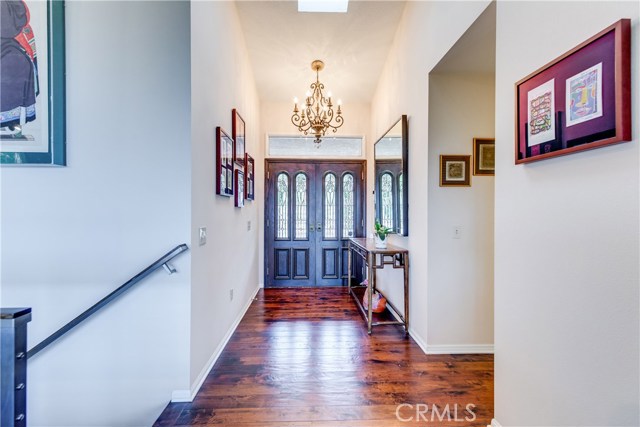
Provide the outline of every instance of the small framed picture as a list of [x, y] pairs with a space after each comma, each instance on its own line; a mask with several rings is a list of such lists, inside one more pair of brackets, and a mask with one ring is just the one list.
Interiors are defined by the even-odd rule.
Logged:
[[244, 164], [246, 151], [245, 144], [245, 123], [243, 119], [238, 112], [237, 109], [232, 109], [232, 137], [234, 141], [234, 147], [233, 151], [234, 161], [242, 165]]
[[236, 190], [235, 195], [235, 207], [243, 208], [244, 204], [245, 194], [245, 189], [244, 172], [240, 169], [235, 169], [234, 181], [234, 185]]
[[470, 155], [440, 155], [440, 186], [471, 186]]
[[249, 200], [254, 200], [255, 196], [255, 162], [253, 158], [247, 153], [245, 153], [245, 198]]
[[233, 155], [233, 140], [221, 127], [217, 127], [216, 130], [216, 187], [216, 194], [228, 197], [233, 196], [233, 172], [234, 168]]
[[495, 140], [493, 139], [474, 138], [473, 141], [474, 175], [482, 175], [491, 176], [495, 175]]

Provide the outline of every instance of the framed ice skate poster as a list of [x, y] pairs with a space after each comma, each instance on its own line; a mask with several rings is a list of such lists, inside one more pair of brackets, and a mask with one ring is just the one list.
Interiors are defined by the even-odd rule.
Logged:
[[66, 155], [65, 140], [66, 136], [65, 105], [65, 43], [64, 2], [56, 0], [2, 0], [0, 14], [3, 31], [2, 42], [2, 56], [0, 60], [0, 164], [5, 165], [66, 165]]

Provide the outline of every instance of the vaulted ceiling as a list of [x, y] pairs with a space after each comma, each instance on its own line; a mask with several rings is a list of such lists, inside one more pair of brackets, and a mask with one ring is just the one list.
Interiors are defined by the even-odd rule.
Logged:
[[296, 96], [302, 98], [316, 76], [309, 66], [314, 59], [322, 59], [325, 63], [325, 69], [320, 72], [320, 79], [333, 94], [335, 99], [341, 98], [345, 103], [370, 101], [393, 40], [405, 6], [405, 1], [352, 1], [347, 13], [298, 13], [296, 1], [240, 1], [236, 3], [256, 81], [260, 98], [267, 102], [290, 101]]

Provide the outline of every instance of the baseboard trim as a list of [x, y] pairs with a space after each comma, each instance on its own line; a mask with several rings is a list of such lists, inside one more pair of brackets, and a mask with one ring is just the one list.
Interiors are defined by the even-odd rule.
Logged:
[[171, 402], [190, 402], [192, 401], [191, 396], [191, 391], [189, 390], [173, 390], [171, 398]]
[[409, 330], [409, 334], [418, 345], [425, 354], [427, 354], [427, 345], [425, 341], [423, 339], [415, 330], [410, 327]]
[[502, 427], [500, 423], [499, 423], [494, 417], [491, 422], [491, 425], [487, 427]]
[[198, 376], [191, 389], [192, 390], [176, 390], [172, 392], [172, 402], [192, 402], [199, 391], [206, 378], [215, 364], [239, 324], [257, 295], [262, 286], [258, 285], [233, 323], [227, 332], [222, 341], [218, 346], [207, 363]]
[[414, 329], [410, 328], [409, 330], [409, 334], [422, 350], [426, 354], [494, 354], [494, 346], [489, 344], [480, 345], [476, 344], [464, 345], [428, 345], [425, 341]]
[[468, 345], [426, 345], [426, 354], [494, 354], [494, 346], [490, 344], [470, 344]]

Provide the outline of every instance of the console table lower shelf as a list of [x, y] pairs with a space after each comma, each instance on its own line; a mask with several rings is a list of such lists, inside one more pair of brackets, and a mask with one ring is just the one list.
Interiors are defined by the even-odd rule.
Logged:
[[[348, 281], [349, 291], [367, 324], [368, 334], [372, 334], [372, 327], [382, 325], [404, 325], [405, 335], [409, 330], [409, 277], [408, 273], [409, 263], [409, 255], [407, 249], [389, 245], [386, 249], [376, 248], [374, 239], [356, 238], [350, 238], [348, 254]], [[381, 293], [387, 301], [387, 307], [391, 311], [379, 314], [372, 313], [372, 297], [374, 292], [380, 292], [376, 287], [376, 271], [385, 267], [390, 264], [394, 269], [403, 269], [404, 295], [404, 311], [400, 312], [392, 302]], [[368, 297], [368, 307], [366, 310], [361, 301], [366, 290], [366, 286], [352, 284], [352, 258], [354, 254], [361, 257], [366, 263], [368, 272], [367, 276], [370, 289]]]

